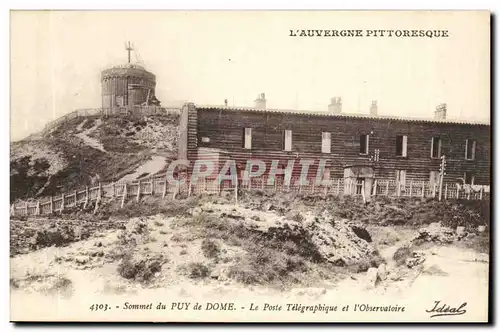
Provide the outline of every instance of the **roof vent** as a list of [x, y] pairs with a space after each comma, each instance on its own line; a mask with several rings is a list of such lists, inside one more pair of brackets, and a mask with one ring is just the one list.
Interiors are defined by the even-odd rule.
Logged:
[[373, 101], [372, 102], [370, 108], [370, 116], [378, 116], [378, 108], [377, 101], [375, 100]]
[[434, 119], [437, 120], [444, 120], [446, 119], [447, 111], [447, 104], [445, 103], [440, 103], [436, 108], [434, 115]]
[[255, 108], [262, 109], [266, 109], [266, 100], [265, 95], [264, 93], [260, 93], [257, 98], [254, 102]]
[[335, 97], [330, 99], [332, 100], [328, 106], [328, 109], [329, 113], [336, 114], [340, 114], [342, 111], [342, 102], [341, 97]]

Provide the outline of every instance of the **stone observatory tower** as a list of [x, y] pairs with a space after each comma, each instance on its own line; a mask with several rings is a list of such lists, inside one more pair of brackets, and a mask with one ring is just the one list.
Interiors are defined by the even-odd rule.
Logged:
[[148, 71], [141, 65], [131, 63], [131, 51], [134, 50], [129, 41], [126, 45], [126, 49], [128, 53], [128, 62], [125, 64], [106, 69], [101, 72], [102, 109], [109, 110], [121, 108], [125, 108], [130, 111], [135, 106], [148, 106], [150, 105], [159, 106], [159, 101], [155, 98], [156, 76], [152, 73]]

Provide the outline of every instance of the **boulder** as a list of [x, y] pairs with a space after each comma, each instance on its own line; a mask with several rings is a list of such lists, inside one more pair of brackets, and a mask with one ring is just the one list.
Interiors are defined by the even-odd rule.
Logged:
[[76, 263], [81, 265], [85, 264], [89, 262], [89, 257], [87, 256], [78, 256], [74, 258]]
[[439, 223], [432, 223], [427, 227], [421, 228], [416, 236], [412, 241], [423, 240], [428, 242], [443, 243], [450, 243], [456, 240], [456, 234], [454, 230], [448, 227], [444, 227]]
[[[324, 213], [313, 220], [315, 221], [306, 223], [305, 227], [310, 235], [312, 240], [321, 256], [334, 265], [347, 266], [368, 261], [375, 256], [376, 252], [375, 248], [368, 242], [371, 238], [368, 232], [360, 225], [354, 222], [341, 219], [335, 221], [331, 215]], [[306, 215], [305, 220], [309, 220]]]
[[412, 268], [416, 266], [421, 265], [425, 260], [425, 254], [420, 252], [413, 252], [411, 256], [412, 257], [407, 258], [406, 261], [406, 265], [408, 268]]
[[366, 273], [366, 284], [367, 288], [372, 289], [370, 288], [375, 288], [377, 284], [380, 280], [378, 276], [378, 269], [376, 268], [370, 267]]
[[388, 273], [387, 271], [387, 267], [385, 263], [381, 263], [377, 269], [377, 277], [381, 280], [386, 280], [387, 278]]

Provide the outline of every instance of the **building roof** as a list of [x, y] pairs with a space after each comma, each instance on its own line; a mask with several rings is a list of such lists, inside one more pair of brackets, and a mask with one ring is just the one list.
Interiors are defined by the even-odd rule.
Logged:
[[135, 64], [125, 64], [123, 65], [115, 66], [105, 69], [101, 71], [101, 80], [108, 77], [119, 76], [119, 77], [126, 76], [132, 76], [141, 78], [145, 78], [156, 82], [156, 76], [152, 73], [146, 70], [143, 66]]
[[490, 122], [486, 122], [467, 120], [462, 120], [450, 118], [442, 120], [430, 118], [407, 117], [403, 117], [383, 115], [374, 116], [369, 114], [357, 113], [346, 113], [334, 114], [327, 111], [289, 110], [291, 109], [262, 109], [251, 107], [227, 107], [223, 105], [196, 105], [197, 110], [224, 110], [229, 112], [232, 111], [246, 111], [268, 113], [273, 113], [317, 116], [321, 116], [333, 118], [357, 118], [377, 120], [387, 120], [409, 122], [418, 122], [441, 123], [455, 124], [476, 125], [483, 125], [490, 126]]

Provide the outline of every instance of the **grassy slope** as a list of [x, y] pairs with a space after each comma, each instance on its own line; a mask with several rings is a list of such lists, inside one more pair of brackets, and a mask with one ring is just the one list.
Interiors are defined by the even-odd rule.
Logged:
[[[40, 139], [11, 143], [11, 201], [33, 197], [42, 190], [39, 196], [44, 196], [58, 194], [64, 189], [71, 190], [82, 187], [91, 183], [92, 178], [97, 178], [103, 181], [110, 181], [118, 179], [131, 172], [149, 159], [151, 155], [155, 154], [153, 148], [160, 147], [162, 151], [175, 155], [177, 142], [177, 133], [178, 117], [174, 116], [165, 117], [161, 116], [156, 116], [141, 119], [127, 118], [76, 118], [62, 124], [53, 131]], [[92, 148], [75, 134], [86, 132], [88, 136], [95, 139], [103, 145], [105, 152]], [[39, 146], [43, 146], [45, 150], [56, 157], [49, 158], [39, 154], [35, 156], [32, 151], [37, 150]], [[62, 166], [54, 170], [49, 170], [47, 165], [56, 160]]]

